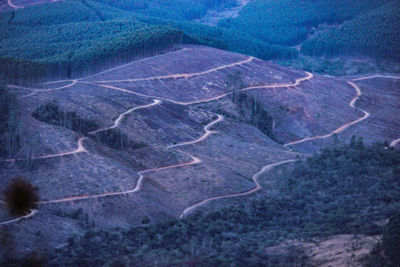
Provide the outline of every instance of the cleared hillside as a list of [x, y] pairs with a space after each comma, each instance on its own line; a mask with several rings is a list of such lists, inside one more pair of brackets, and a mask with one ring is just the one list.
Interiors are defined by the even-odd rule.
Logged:
[[[261, 179], [274, 168], [280, 168], [308, 154], [297, 153], [315, 151], [327, 144], [348, 141], [352, 132], [363, 137], [367, 143], [382, 141], [392, 142], [397, 136], [400, 125], [393, 123], [394, 118], [380, 115], [380, 105], [385, 106], [387, 116], [396, 116], [396, 101], [388, 102], [398, 97], [395, 92], [391, 98], [368, 102], [369, 87], [389, 94], [398, 87], [396, 82], [380, 85], [381, 79], [347, 80], [315, 75], [269, 63], [255, 58], [207, 47], [195, 46], [183, 46], [180, 50], [130, 63], [79, 79], [54, 81], [37, 88], [8, 85], [9, 90], [17, 95], [20, 116], [19, 123], [24, 126], [20, 134], [21, 149], [13, 155], [1, 160], [2, 176], [1, 191], [17, 175], [24, 175], [40, 192], [39, 212], [33, 212], [25, 219], [15, 221], [4, 212], [0, 213], [2, 225], [7, 225], [17, 241], [16, 246], [33, 250], [36, 231], [41, 231], [41, 238], [53, 247], [63, 246], [72, 233], [81, 236], [91, 229], [125, 228], [190, 216], [203, 208], [218, 206], [221, 201], [250, 196], [262, 188]], [[366, 130], [357, 131], [356, 126]]]

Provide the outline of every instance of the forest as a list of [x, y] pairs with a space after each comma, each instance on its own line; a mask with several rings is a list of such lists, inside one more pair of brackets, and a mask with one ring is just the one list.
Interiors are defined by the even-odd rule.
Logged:
[[[1, 32], [2, 39], [0, 53], [3, 62], [2, 67], [6, 69], [7, 77], [12, 83], [19, 80], [32, 81], [32, 77], [52, 79], [72, 78], [104, 69], [108, 67], [124, 63], [137, 58], [149, 56], [175, 49], [175, 45], [181, 42], [181, 32], [165, 26], [151, 26], [132, 20], [113, 20], [109, 21], [89, 21], [31, 27], [23, 26], [6, 26]], [[21, 44], [16, 48], [15, 43]]]
[[[148, 218], [143, 218], [141, 227], [135, 227], [128, 230], [94, 231], [89, 227], [87, 233], [81, 238], [69, 238], [69, 245], [65, 248], [57, 250], [55, 256], [49, 260], [53, 264], [90, 265], [94, 263], [109, 264], [125, 263], [144, 266], [154, 265], [154, 258], [166, 265], [195, 264], [203, 266], [228, 266], [233, 263], [243, 266], [252, 266], [259, 264], [266, 266], [286, 266], [291, 263], [307, 264], [307, 258], [301, 250], [294, 248], [289, 255], [266, 255], [265, 248], [279, 243], [286, 239], [302, 239], [309, 240], [316, 237], [326, 237], [338, 234], [384, 234], [383, 246], [390, 247], [390, 260], [398, 260], [399, 246], [391, 246], [399, 240], [392, 234], [400, 225], [398, 214], [400, 207], [400, 152], [381, 143], [368, 146], [364, 145], [362, 139], [353, 137], [349, 144], [338, 144], [330, 148], [326, 148], [304, 161], [300, 161], [284, 169], [282, 174], [268, 186], [245, 201], [227, 202], [222, 206], [215, 205], [206, 212], [200, 211], [185, 219], [150, 225]], [[389, 217], [393, 218], [387, 227], [380, 226], [375, 222]]]
[[[0, 31], [1, 40], [0, 45], [0, 59], [3, 63], [1, 67], [7, 75], [8, 82], [18, 83], [19, 80], [28, 83], [36, 83], [46, 79], [58, 79], [75, 77], [94, 72], [138, 58], [144, 57], [175, 49], [177, 44], [181, 42], [181, 32], [166, 26], [148, 25], [129, 18], [122, 18], [103, 21], [107, 17], [112, 17], [114, 11], [107, 8], [107, 14], [99, 16], [99, 11], [95, 12], [79, 1], [71, 1], [69, 6], [64, 2], [56, 3], [52, 7], [52, 16], [46, 16], [47, 5], [41, 5], [15, 12], [14, 18], [7, 23], [1, 24]], [[70, 5], [76, 5], [78, 9], [72, 9]]]
[[148, 16], [165, 18], [177, 20], [194, 20], [203, 17], [207, 13], [208, 9], [215, 8], [233, 7], [238, 4], [236, 0], [226, 0], [222, 1], [216, 0], [177, 0], [173, 1], [165, 0], [127, 0], [120, 1], [116, 0], [96, 0], [99, 2], [113, 6], [125, 10], [136, 11]]
[[[172, 50], [181, 43], [200, 44], [251, 55], [263, 59], [293, 60], [298, 58], [299, 53], [293, 46], [304, 42], [300, 53], [313, 56], [333, 56], [343, 54], [360, 54], [381, 57], [395, 57], [400, 54], [398, 49], [400, 22], [398, 11], [400, 1], [394, 0], [374, 1], [370, 0], [334, 1], [303, 1], [286, 0], [282, 1], [262, 0], [252, 1], [241, 10], [238, 17], [221, 20], [216, 27], [200, 24], [194, 21], [202, 17], [211, 9], [221, 9], [238, 5], [237, 0], [221, 1], [212, 0], [190, 1], [147, 0], [125, 1], [103, 0], [71, 0], [35, 6], [27, 9], [3, 12], [0, 21], [0, 53], [1, 71], [6, 74], [7, 82], [14, 83], [35, 84], [47, 79], [61, 79], [78, 77], [138, 58], [149, 56]], [[317, 30], [321, 24], [335, 26], [323, 31]]]
[[309, 33], [311, 28], [323, 23], [330, 24], [339, 24], [364, 12], [378, 7], [389, 0], [380, 1], [368, 0], [336, 1], [324, 0], [319, 1], [293, 0], [284, 0], [280, 1], [268, 0], [257, 0], [249, 3], [240, 13], [239, 17], [220, 21], [219, 26], [231, 29], [235, 31], [247, 32], [258, 38], [271, 43], [285, 45], [296, 45], [307, 39]]
[[395, 1], [382, 6], [364, 15], [345, 22], [339, 28], [335, 28], [324, 32], [318, 35], [314, 38], [305, 42], [302, 47], [301, 52], [308, 55], [317, 56], [331, 56], [345, 54], [355, 54], [360, 53], [377, 57], [400, 59], [400, 49], [399, 45], [400, 41], [400, 1]]

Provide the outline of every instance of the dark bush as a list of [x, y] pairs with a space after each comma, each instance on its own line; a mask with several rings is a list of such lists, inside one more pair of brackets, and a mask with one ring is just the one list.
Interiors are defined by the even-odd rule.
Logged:
[[30, 210], [36, 208], [37, 202], [39, 199], [37, 191], [33, 186], [22, 177], [15, 177], [7, 189], [5, 194], [7, 206], [9, 210], [12, 215], [16, 215], [18, 216], [27, 214]]

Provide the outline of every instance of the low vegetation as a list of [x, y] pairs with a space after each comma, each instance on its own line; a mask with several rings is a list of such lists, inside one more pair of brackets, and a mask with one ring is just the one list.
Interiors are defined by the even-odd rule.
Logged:
[[147, 266], [155, 265], [155, 258], [159, 264], [175, 265], [196, 264], [200, 266], [226, 266], [233, 264], [244, 266], [260, 265], [267, 266], [285, 266], [292, 264], [306, 264], [307, 260], [303, 252], [294, 250], [288, 255], [266, 255], [265, 248], [288, 239], [323, 237], [339, 234], [382, 234], [382, 228], [375, 222], [395, 215], [400, 207], [400, 183], [399, 179], [400, 152], [388, 147], [387, 144], [364, 145], [361, 139], [354, 138], [349, 145], [338, 145], [329, 149], [325, 149], [305, 161], [284, 169], [277, 178], [274, 185], [252, 196], [246, 201], [234, 202], [216, 210], [201, 211], [183, 220], [177, 220], [159, 224], [132, 228], [128, 230], [100, 231], [89, 231], [82, 238], [70, 240], [70, 244], [67, 248], [56, 251], [51, 260], [51, 264], [80, 264], [84, 265], [114, 263]]

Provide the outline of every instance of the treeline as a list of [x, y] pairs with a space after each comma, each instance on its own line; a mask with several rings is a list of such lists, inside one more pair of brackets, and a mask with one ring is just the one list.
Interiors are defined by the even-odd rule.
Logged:
[[41, 63], [27, 60], [15, 58], [6, 58], [0, 57], [0, 73], [4, 76], [3, 81], [7, 83], [14, 84], [24, 83], [25, 84], [34, 84], [42, 82], [46, 79], [46, 66]]
[[312, 1], [306, 0], [283, 0], [279, 1], [271, 0], [254, 0], [244, 7], [237, 18], [231, 18], [220, 21], [219, 26], [231, 29], [235, 31], [245, 32], [267, 42], [284, 45], [293, 45], [298, 44], [305, 40], [313, 27], [323, 23], [332, 24], [337, 24], [378, 7], [389, 0], [380, 1], [370, 0], [333, 1], [329, 0]]
[[8, 82], [16, 83], [20, 81], [31, 83], [46, 79], [57, 79], [77, 77], [99, 71], [109, 67], [136, 59], [176, 49], [176, 45], [182, 42], [182, 33], [177, 30], [163, 26], [150, 26], [130, 20], [116, 20], [103, 22], [79, 22], [32, 27], [18, 26], [5, 26], [1, 34], [3, 38], [1, 42], [0, 55], [3, 59], [1, 67], [7, 74]]
[[[375, 222], [398, 214], [400, 206], [400, 152], [383, 143], [365, 147], [361, 139], [354, 138], [350, 144], [325, 149], [303, 162], [287, 167], [272, 181], [273, 185], [248, 198], [232, 202], [226, 202], [222, 209], [198, 211], [188, 218], [147, 226], [150, 220], [146, 216], [141, 223], [145, 225], [127, 230], [101, 231], [89, 231], [81, 238], [70, 238], [68, 247], [56, 250], [50, 260], [51, 265], [79, 265], [110, 264], [150, 266], [157, 264], [171, 265], [226, 266], [234, 265], [239, 266], [309, 266], [302, 250], [296, 249], [276, 255], [267, 255], [265, 248], [284, 241], [303, 238], [324, 237], [340, 234], [381, 234], [384, 230]], [[385, 244], [399, 244], [398, 234], [385, 241]], [[390, 250], [391, 256], [399, 250], [397, 245]], [[389, 227], [387, 231], [398, 230], [398, 224]]]
[[400, 1], [396, 0], [377, 9], [365, 15], [346, 22], [340, 28], [330, 30], [319, 35], [303, 44], [301, 52], [308, 55], [319, 56], [331, 56], [343, 54], [364, 54], [372, 56], [376, 56], [385, 58], [400, 59], [400, 5]]
[[46, 58], [39, 61], [46, 65], [48, 78], [54, 79], [71, 78], [78, 77], [103, 70], [113, 66], [121, 64], [137, 59], [151, 56], [170, 51], [175, 50], [182, 41], [182, 33], [174, 29], [161, 26], [150, 26], [141, 28], [133, 32], [125, 32], [111, 36], [105, 36], [99, 39], [95, 42], [89, 41], [81, 45], [80, 49], [74, 51], [70, 50], [66, 53], [58, 54], [50, 58]]
[[14, 154], [20, 149], [21, 145], [20, 126], [18, 122], [19, 121], [18, 110], [18, 104], [15, 95], [10, 92], [6, 87], [5, 81], [2, 79], [0, 79], [0, 156], [7, 158]]

